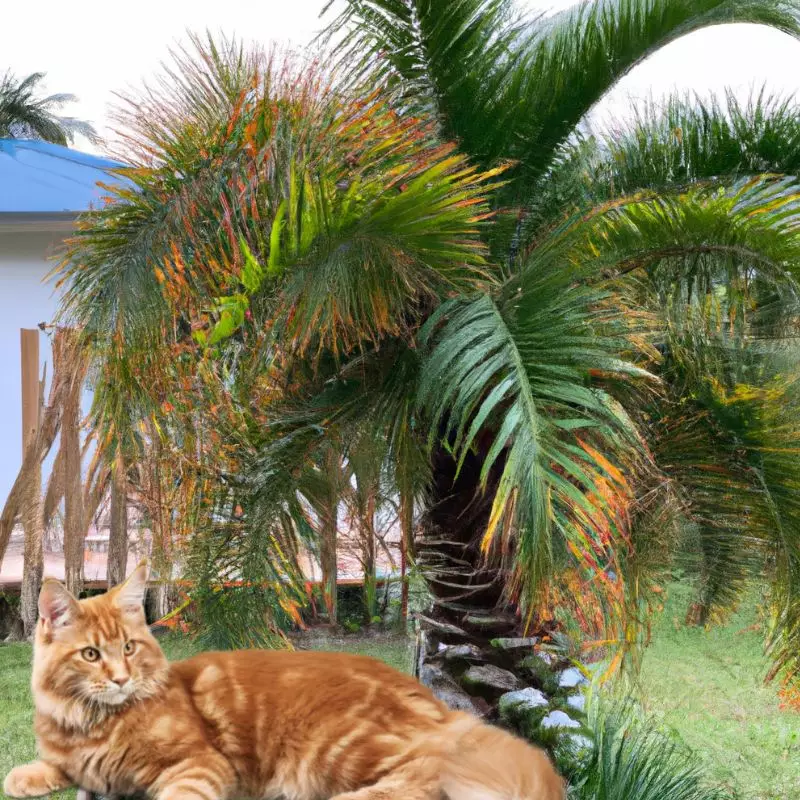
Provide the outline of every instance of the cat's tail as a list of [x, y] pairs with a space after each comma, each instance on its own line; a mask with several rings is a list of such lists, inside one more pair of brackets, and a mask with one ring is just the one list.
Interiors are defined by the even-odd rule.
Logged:
[[450, 800], [562, 800], [565, 796], [565, 785], [545, 752], [498, 728], [481, 722], [470, 714], [454, 712], [445, 732], [449, 745], [442, 772], [442, 790]]

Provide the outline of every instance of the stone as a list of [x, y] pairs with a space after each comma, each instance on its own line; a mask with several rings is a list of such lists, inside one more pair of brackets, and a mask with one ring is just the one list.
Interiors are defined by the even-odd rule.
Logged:
[[498, 705], [498, 709], [502, 715], [512, 710], [521, 710], [525, 711], [548, 706], [548, 698], [540, 691], [531, 687], [527, 687], [523, 689], [505, 693], [499, 698]]
[[541, 650], [536, 654], [538, 658], [543, 661], [546, 665], [551, 666], [554, 664], [554, 657], [549, 652]]
[[551, 712], [541, 721], [541, 728], [581, 728], [581, 723], [573, 719], [567, 714], [560, 710], [555, 710]]
[[541, 653], [531, 653], [524, 658], [520, 663], [520, 666], [527, 668], [535, 672], [546, 670], [552, 672], [552, 660], [545, 659]]
[[429, 664], [423, 664], [420, 670], [419, 680], [424, 685], [428, 687], [436, 697], [446, 704], [450, 709], [460, 711], [467, 711], [481, 718], [487, 717], [490, 709], [487, 703], [481, 698], [473, 698], [439, 667]]
[[585, 710], [586, 698], [584, 694], [581, 693], [568, 696], [566, 700], [568, 706], [582, 713]]
[[529, 683], [531, 683], [537, 688], [543, 691], [546, 695], [551, 696], [558, 692], [558, 675], [548, 663], [541, 658], [540, 654], [528, 654], [520, 663], [519, 666], [527, 677]]
[[457, 626], [441, 621], [432, 619], [418, 613], [417, 618], [423, 628], [432, 633], [440, 640], [445, 641], [454, 639], [461, 640], [469, 638], [466, 632]]
[[490, 664], [470, 666], [462, 677], [462, 683], [480, 693], [495, 696], [508, 692], [524, 688], [522, 681], [509, 671]]
[[503, 637], [492, 639], [490, 643], [496, 649], [513, 654], [520, 652], [528, 652], [532, 651], [534, 646], [538, 643], [538, 637]]
[[449, 645], [441, 654], [445, 662], [456, 662], [461, 661], [475, 663], [482, 663], [487, 661], [487, 657], [478, 646], [470, 644]]
[[574, 666], [563, 671], [559, 677], [559, 687], [564, 688], [575, 688], [575, 687], [588, 684], [588, 681], [581, 671]]
[[464, 617], [462, 621], [464, 625], [480, 632], [485, 632], [489, 633], [495, 630], [498, 632], [505, 631], [512, 631], [517, 625], [517, 620], [510, 616], [500, 615], [469, 614]]

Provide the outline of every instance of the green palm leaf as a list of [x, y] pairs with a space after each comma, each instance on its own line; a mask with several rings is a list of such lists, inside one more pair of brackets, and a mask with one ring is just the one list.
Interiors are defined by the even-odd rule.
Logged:
[[40, 72], [33, 73], [20, 80], [7, 71], [0, 79], [0, 138], [22, 138], [39, 139], [62, 145], [67, 145], [73, 143], [75, 135], [81, 135], [93, 142], [98, 140], [98, 135], [90, 123], [73, 118], [62, 116], [56, 113], [61, 107], [77, 100], [74, 95], [62, 93], [43, 97], [37, 95], [38, 85], [43, 81], [45, 74]]
[[592, 732], [594, 745], [572, 779], [569, 796], [573, 800], [727, 800], [728, 792], [705, 785], [701, 766], [690, 751], [668, 732], [660, 730], [655, 721], [645, 717], [632, 701], [613, 697], [594, 697], [590, 704], [587, 725]]
[[626, 0], [581, 4], [559, 14], [524, 22], [514, 13], [511, 1], [491, 0], [348, 0], [346, 11], [330, 25], [333, 32], [344, 30], [352, 51], [361, 54], [354, 71], [360, 79], [371, 69], [390, 81], [401, 82], [407, 95], [423, 106], [432, 106], [442, 122], [445, 135], [461, 141], [465, 150], [485, 165], [511, 159], [519, 162], [517, 197], [524, 197], [529, 186], [550, 167], [555, 151], [568, 140], [587, 113], [621, 77], [656, 50], [694, 30], [731, 21], [765, 24], [796, 36], [798, 31], [797, 9], [790, 3], [771, 0], [735, 4], [727, 0]]
[[585, 553], [589, 536], [590, 560], [605, 551], [599, 524], [592, 531], [592, 522], [607, 513], [607, 526], [615, 525], [614, 512], [605, 505], [610, 485], [627, 492], [628, 487], [618, 468], [624, 460], [635, 458], [638, 440], [635, 427], [612, 397], [590, 381], [588, 364], [611, 380], [647, 379], [648, 374], [622, 356], [633, 347], [621, 307], [612, 308], [605, 293], [567, 283], [563, 271], [527, 276], [498, 302], [487, 296], [445, 304], [430, 320], [422, 339], [430, 348], [423, 366], [419, 397], [432, 419], [432, 432], [444, 421], [454, 430], [452, 445], [461, 462], [485, 431], [491, 431], [491, 441], [484, 445], [481, 480], [485, 487], [494, 469], [500, 474], [483, 547], [490, 549], [497, 534], [516, 531], [527, 589], [536, 590], [552, 566], [550, 531], [557, 529], [573, 542], [579, 551]]
[[687, 185], [691, 182], [748, 177], [768, 173], [797, 176], [800, 171], [800, 110], [793, 98], [772, 97], [763, 89], [743, 104], [730, 91], [721, 99], [714, 97], [704, 100], [688, 96], [671, 97], [666, 102], [633, 109], [634, 118], [602, 142], [607, 147], [597, 168], [599, 186], [608, 181], [615, 191], [623, 194], [645, 188], [652, 190], [662, 187]]

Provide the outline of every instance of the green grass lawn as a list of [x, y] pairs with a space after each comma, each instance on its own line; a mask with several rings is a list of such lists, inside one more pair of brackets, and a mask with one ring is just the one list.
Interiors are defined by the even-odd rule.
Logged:
[[670, 587], [665, 610], [656, 623], [651, 647], [645, 652], [642, 679], [646, 708], [675, 731], [702, 759], [711, 781], [725, 785], [743, 800], [798, 800], [800, 796], [800, 713], [780, 710], [776, 684], [764, 686], [767, 661], [763, 654], [763, 634], [753, 628], [757, 620], [755, 600], [743, 606], [727, 624], [707, 631], [684, 626], [683, 621], [689, 598], [689, 589], [677, 583]]
[[[3, 780], [13, 766], [32, 760], [35, 756], [35, 750], [33, 730], [33, 710], [29, 684], [30, 680], [32, 650], [29, 644], [2, 644], [0, 648], [0, 780]], [[63, 792], [52, 795], [55, 798], [74, 798], [75, 792]]]

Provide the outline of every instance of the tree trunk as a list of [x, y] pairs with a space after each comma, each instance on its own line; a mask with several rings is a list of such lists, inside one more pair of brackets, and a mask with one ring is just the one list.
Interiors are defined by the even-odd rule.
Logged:
[[409, 585], [408, 572], [410, 551], [413, 545], [413, 535], [414, 497], [410, 491], [401, 491], [400, 500], [400, 524], [401, 528], [400, 555], [401, 596], [400, 617], [401, 624], [404, 631], [407, 624], [409, 600]]
[[110, 535], [108, 557], [108, 584], [109, 588], [123, 582], [126, 576], [128, 553], [127, 499], [127, 483], [125, 465], [121, 452], [118, 452], [112, 470], [110, 521]]
[[38, 598], [43, 576], [43, 529], [41, 509], [41, 471], [32, 471], [29, 476], [25, 489], [25, 498], [23, 502], [22, 518], [24, 531], [23, 572], [21, 591], [20, 613], [25, 637], [29, 638], [33, 635], [38, 619]]
[[456, 462], [447, 450], [440, 448], [433, 454], [433, 478], [430, 490], [430, 500], [421, 520], [421, 536], [416, 540], [417, 560], [434, 598], [433, 618], [462, 627], [470, 637], [488, 638], [515, 630], [518, 623], [514, 609], [504, 603], [505, 575], [498, 564], [485, 561], [480, 544], [489, 520], [493, 496], [500, 466], [496, 465], [485, 493], [480, 490], [481, 455], [469, 452], [459, 473]]
[[376, 559], [377, 535], [375, 529], [375, 521], [376, 499], [375, 493], [370, 486], [362, 526], [364, 585], [364, 599], [367, 624], [378, 614]]
[[[25, 502], [25, 495], [30, 473], [38, 470], [41, 476], [41, 464], [52, 447], [59, 430], [64, 395], [68, 388], [68, 379], [75, 353], [62, 352], [61, 341], [57, 336], [53, 344], [53, 354], [54, 368], [47, 405], [42, 415], [37, 437], [30, 440], [24, 454], [22, 465], [4, 505], [0, 520], [0, 564], [4, 558], [10, 536], [17, 519], [22, 515]], [[37, 396], [41, 396], [41, 387], [37, 391]]]
[[338, 623], [338, 565], [337, 561], [338, 513], [342, 476], [341, 457], [334, 447], [329, 447], [322, 467], [325, 473], [324, 488], [319, 492], [317, 513], [320, 527], [320, 564], [322, 575], [322, 591], [329, 622], [334, 625]]
[[323, 513], [323, 517], [320, 521], [321, 527], [320, 562], [322, 574], [322, 589], [329, 622], [333, 624], [337, 624], [338, 616], [337, 588], [338, 584], [337, 548], [337, 504], [334, 499]]
[[[82, 376], [74, 373], [64, 398], [61, 427], [61, 453], [63, 453], [63, 478], [65, 509], [64, 532], [65, 582], [68, 589], [77, 598], [83, 590], [84, 576], [84, 545], [86, 532], [84, 515], [81, 458], [80, 425], [81, 419], [80, 399], [82, 383]], [[65, 330], [61, 335], [70, 335]]]
[[[32, 636], [38, 620], [38, 598], [43, 575], [43, 537], [41, 461], [37, 458], [29, 466], [21, 486], [20, 507], [24, 531], [24, 554], [20, 612], [26, 639]], [[41, 424], [44, 382], [39, 382], [39, 330], [21, 330], [22, 409], [22, 440], [23, 464], [28, 453], [37, 449]]]
[[52, 467], [45, 494], [43, 509], [43, 523], [46, 536], [50, 530], [52, 523], [64, 495], [65, 487], [65, 476], [64, 453], [63, 447], [58, 450]]
[[421, 632], [416, 666], [420, 679], [451, 707], [471, 711], [491, 721], [498, 720], [535, 741], [553, 743], [557, 734], [538, 728], [550, 708], [564, 708], [568, 690], [560, 688], [557, 672], [569, 663], [541, 649], [539, 636], [522, 636], [519, 609], [508, 600], [505, 592], [508, 576], [499, 560], [487, 559], [480, 546], [488, 522], [493, 498], [502, 465], [498, 463], [489, 478], [486, 491], [481, 491], [480, 480], [484, 449], [479, 446], [467, 455], [460, 472], [450, 453], [442, 446], [433, 454], [433, 478], [416, 545], [416, 559], [433, 597], [432, 609], [419, 617]]

